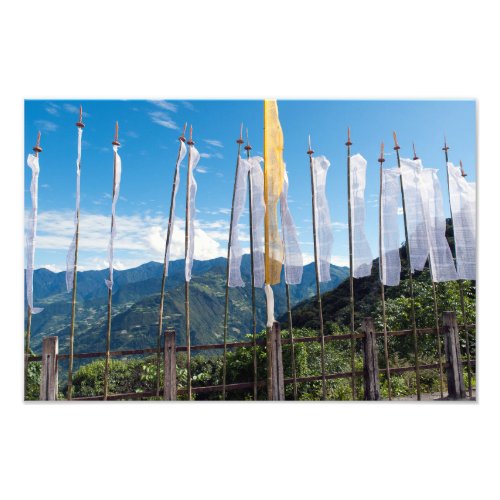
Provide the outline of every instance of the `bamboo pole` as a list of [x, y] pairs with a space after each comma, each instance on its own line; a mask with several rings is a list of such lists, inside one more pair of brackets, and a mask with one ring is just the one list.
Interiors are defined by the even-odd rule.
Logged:
[[380, 164], [380, 181], [379, 204], [379, 269], [381, 290], [382, 312], [384, 343], [384, 352], [386, 367], [386, 374], [388, 389], [388, 399], [392, 401], [392, 393], [389, 354], [388, 347], [387, 325], [386, 314], [385, 289], [383, 278], [382, 240], [382, 201], [383, 163], [385, 162], [384, 153], [384, 144], [382, 141], [381, 146], [381, 152], [378, 161]]
[[[462, 320], [464, 329], [466, 344], [467, 369], [468, 375], [468, 388], [469, 396], [472, 397], [472, 370], [470, 354], [470, 348], [469, 331], [467, 327], [465, 308], [465, 304], [463, 284], [463, 280], [458, 280], [459, 291], [462, 314]], [[444, 147], [441, 149], [445, 152], [446, 170], [450, 211], [450, 217], [452, 224], [453, 236], [455, 232], [453, 222], [453, 213], [451, 207], [450, 187], [449, 182], [448, 161], [448, 150], [450, 149], [446, 141], [446, 136], [444, 142]], [[466, 174], [463, 168], [462, 161], [460, 162], [462, 177], [466, 177]], [[454, 256], [456, 261], [456, 242], [454, 237], [455, 246]]]
[[[26, 394], [28, 375], [28, 370], [29, 362], [28, 360], [30, 352], [31, 334], [32, 312], [31, 308], [28, 304], [27, 311], [27, 325], [26, 329], [25, 350], [24, 370], [25, 380], [25, 394]], [[39, 130], [37, 137], [36, 145], [32, 148], [34, 152], [34, 156], [38, 157], [42, 150], [40, 146], [41, 133]]]
[[156, 391], [157, 398], [160, 396], [160, 386], [161, 376], [160, 372], [161, 360], [161, 345], [163, 330], [163, 316], [165, 289], [165, 285], [167, 273], [167, 266], [168, 250], [173, 230], [174, 207], [175, 187], [178, 181], [177, 163], [179, 162], [182, 146], [185, 141], [185, 135], [187, 123], [185, 123], [182, 134], [179, 138], [179, 146], [175, 166], [170, 203], [169, 215], [166, 238], [164, 256], [162, 280], [161, 286], [157, 339], [157, 358], [156, 362], [157, 368]]
[[[433, 294], [434, 317], [436, 332], [436, 340], [438, 353], [439, 363], [440, 392], [441, 399], [445, 398], [444, 397], [444, 374], [442, 358], [441, 340], [439, 323], [438, 304], [436, 286], [433, 277], [431, 260], [431, 256], [429, 254], [429, 268]], [[416, 153], [415, 145], [413, 142], [413, 154], [414, 152], [413, 161], [420, 160]]]
[[[254, 266], [254, 253], [253, 230], [253, 214], [252, 195], [253, 191], [251, 173], [249, 170], [248, 175], [249, 209], [249, 222], [250, 244], [251, 279], [252, 299], [252, 323], [253, 331], [252, 329], [253, 343], [253, 397], [256, 401], [258, 397], [257, 351], [257, 333], [256, 310], [255, 285]], [[244, 149], [247, 154], [247, 159], [250, 159], [250, 152], [252, 148], [248, 139], [248, 128], [246, 132], [247, 143]]]
[[[71, 318], [69, 344], [69, 353], [67, 391], [67, 399], [72, 400], [72, 391], [73, 387], [72, 383], [74, 355], [74, 337], [75, 329], [76, 307], [77, 276], [78, 258], [79, 231], [80, 213], [80, 208], [78, 203], [76, 211], [75, 249], [74, 254], [73, 279], [72, 290], [72, 299]], [[80, 111], [79, 120], [76, 124], [77, 128], [83, 130], [85, 126], [82, 119], [83, 115], [82, 106], [80, 106]], [[77, 167], [79, 176], [81, 166], [81, 162], [80, 159]]]
[[322, 389], [322, 399], [326, 400], [327, 396], [326, 387], [325, 358], [325, 348], [324, 329], [322, 303], [319, 278], [318, 259], [318, 253], [316, 237], [316, 214], [315, 205], [316, 201], [315, 194], [315, 182], [312, 156], [314, 152], [311, 148], [310, 135], [309, 138], [309, 148], [307, 152], [309, 156], [309, 161], [311, 180], [312, 210], [313, 233], [314, 249], [315, 272], [317, 297], [319, 312], [320, 331], [321, 341], [321, 355]]
[[[188, 400], [192, 399], [191, 363], [191, 348], [190, 325], [190, 293], [189, 286], [190, 282], [186, 279], [185, 284], [185, 309], [186, 343], [187, 355], [186, 359], [187, 375], [187, 390]], [[191, 175], [191, 149], [194, 144], [192, 137], [192, 124], [190, 127], [190, 137], [187, 143], [189, 147], [188, 154], [188, 167], [186, 187], [186, 206], [185, 229], [185, 262], [186, 264], [188, 253], [189, 229], [190, 207], [189, 207], [191, 183], [190, 179]]]
[[352, 235], [351, 197], [351, 174], [350, 170], [351, 148], [352, 143], [350, 137], [350, 130], [348, 127], [348, 136], [346, 144], [347, 148], [347, 179], [348, 201], [348, 220], [349, 242], [349, 274], [350, 296], [350, 318], [351, 340], [351, 373], [352, 371], [351, 384], [352, 398], [356, 401], [356, 390], [355, 367], [355, 321], [354, 298], [353, 260]]
[[[285, 284], [287, 305], [288, 321], [288, 329], [290, 338], [291, 354], [292, 375], [293, 381], [293, 388], [294, 400], [297, 400], [298, 396], [297, 387], [296, 364], [295, 355], [295, 344], [293, 334], [293, 327], [291, 307], [290, 296], [290, 287], [286, 279], [286, 269], [285, 271]], [[284, 262], [286, 265], [285, 230], [285, 225], [282, 217], [283, 246], [284, 250]]]
[[[112, 319], [112, 289], [108, 287], [107, 325], [105, 367], [104, 378], [104, 400], [107, 400], [108, 393], [110, 362], [111, 327]], [[114, 199], [115, 194], [116, 172], [116, 152], [114, 152], [113, 171], [113, 177], [112, 200]], [[113, 146], [120, 146], [120, 143], [118, 139], [118, 122], [116, 122], [115, 129], [115, 135], [114, 140], [112, 143]], [[111, 232], [114, 225], [114, 215], [112, 212], [111, 223]], [[109, 278], [112, 279], [111, 268]]]
[[[406, 209], [405, 199], [403, 185], [402, 174], [400, 180], [402, 199], [404, 222], [405, 235], [407, 258], [407, 263], [409, 279], [411, 306], [411, 317], [413, 336], [415, 365], [416, 381], [417, 399], [421, 401], [420, 382], [420, 372], [418, 352], [419, 348], [418, 343], [418, 338], [416, 330], [415, 307], [413, 284], [413, 279], [411, 265], [410, 246], [408, 232]], [[396, 150], [398, 167], [401, 171], [400, 155], [399, 152], [400, 146], [398, 145], [396, 133], [393, 132], [394, 141], [395, 145], [393, 149]]]
[[237, 152], [237, 158], [234, 181], [233, 190], [231, 211], [228, 244], [227, 254], [226, 271], [225, 303], [224, 323], [223, 332], [224, 351], [223, 352], [223, 380], [222, 399], [225, 400], [226, 394], [227, 363], [227, 334], [229, 310], [229, 282], [230, 260], [230, 254], [232, 242], [232, 233], [233, 223], [234, 205], [236, 189], [236, 185], [238, 173], [241, 147], [244, 142], [242, 136], [243, 124], [241, 124], [240, 133], [240, 137], [236, 141], [238, 145]]

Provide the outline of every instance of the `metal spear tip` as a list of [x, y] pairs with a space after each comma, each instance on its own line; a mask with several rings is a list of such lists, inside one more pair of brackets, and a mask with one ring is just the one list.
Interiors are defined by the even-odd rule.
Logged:
[[242, 135], [243, 129], [243, 123], [241, 123], [240, 130], [240, 135], [236, 142], [238, 143], [236, 144], [240, 144], [240, 145], [244, 143]]
[[347, 146], [351, 146], [352, 144], [350, 136], [350, 129], [348, 126], [347, 133], [347, 142], [344, 144]]
[[413, 159], [414, 161], [419, 159], [419, 158], [416, 153], [415, 145], [416, 144], [412, 143], [414, 156]]
[[397, 151], [398, 149], [399, 151], [400, 147], [397, 140], [397, 136], [395, 131], [393, 131], [393, 137], [395, 145], [393, 149]]
[[311, 137], [309, 133], [308, 138], [308, 149], [307, 154], [310, 156], [315, 152], [312, 150], [311, 143]]
[[112, 145], [116, 146], [120, 146], [120, 143], [118, 139], [119, 135], [119, 129], [118, 120], [115, 124], [115, 133], [114, 140], [112, 143]]
[[462, 160], [460, 160], [460, 164], [461, 172], [462, 177], [466, 177], [467, 175], [463, 167]]
[[32, 149], [37, 154], [41, 152], [42, 152], [42, 148], [40, 146], [41, 133], [39, 130], [38, 132], [36, 144]]
[[384, 152], [384, 144], [385, 143], [381, 142], [381, 147], [380, 158], [379, 156], [378, 162], [382, 164], [384, 161], [385, 163]]
[[246, 141], [247, 143], [245, 147], [243, 148], [247, 151], [250, 151], [252, 148], [249, 142], [249, 138], [248, 129], [246, 129]]
[[193, 127], [191, 123], [190, 128], [190, 134], [189, 141], [186, 143], [191, 146], [194, 145], [194, 141], [192, 139], [192, 135]]
[[78, 123], [77, 121], [76, 126], [83, 129], [85, 126], [82, 119], [83, 115], [82, 105], [80, 105], [79, 118]]
[[185, 134], [187, 127], [187, 122], [185, 122], [183, 129], [182, 135], [179, 138], [180, 141], [185, 142]]

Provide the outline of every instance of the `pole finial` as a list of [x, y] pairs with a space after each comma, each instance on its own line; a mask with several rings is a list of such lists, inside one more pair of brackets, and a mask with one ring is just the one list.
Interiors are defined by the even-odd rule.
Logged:
[[446, 136], [444, 136], [444, 147], [441, 149], [446, 152], [450, 149], [448, 145], [447, 146]]
[[385, 143], [381, 142], [381, 147], [380, 156], [378, 160], [382, 167], [382, 163], [386, 162], [385, 161], [384, 154], [384, 144]]
[[42, 132], [38, 131], [36, 145], [32, 148], [35, 153], [35, 156], [38, 156], [38, 153], [42, 152], [42, 148], [40, 147], [41, 133]]
[[112, 145], [116, 146], [120, 146], [120, 143], [118, 139], [119, 137], [119, 128], [118, 121], [116, 121], [115, 126], [115, 133], [114, 140], [112, 143]]
[[248, 153], [252, 148], [249, 142], [249, 140], [248, 127], [246, 130], [246, 146], [244, 148]]
[[419, 159], [419, 158], [416, 153], [415, 145], [416, 144], [412, 143], [413, 151], [414, 154], [413, 159], [414, 161]]
[[460, 164], [461, 172], [462, 177], [466, 177], [467, 175], [463, 167], [462, 160], [460, 160]]
[[395, 131], [393, 131], [393, 137], [395, 145], [393, 149], [397, 151], [398, 149], [399, 151], [400, 147], [397, 140], [397, 136]]
[[344, 144], [349, 147], [352, 145], [350, 134], [350, 127], [348, 127], [347, 132], [347, 142]]
[[80, 105], [79, 114], [79, 119], [76, 125], [78, 128], [82, 128], [82, 130], [85, 126], [83, 122], [83, 114], [82, 105]]
[[308, 138], [308, 149], [307, 154], [310, 156], [315, 152], [312, 150], [311, 143], [311, 137], [309, 133]]
[[185, 142], [185, 135], [187, 127], [187, 122], [185, 122], [183, 129], [183, 131], [180, 137], [179, 138], [180, 141]]
[[193, 127], [191, 123], [190, 128], [190, 132], [189, 141], [186, 143], [190, 146], [194, 145], [194, 140], [193, 142], [192, 137]]
[[241, 123], [240, 130], [240, 135], [236, 142], [238, 143], [236, 144], [240, 144], [240, 145], [244, 143], [242, 135], [243, 131], [243, 123]]

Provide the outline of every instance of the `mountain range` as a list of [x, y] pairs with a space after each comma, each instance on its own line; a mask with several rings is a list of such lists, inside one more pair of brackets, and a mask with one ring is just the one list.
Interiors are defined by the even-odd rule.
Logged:
[[[156, 262], [149, 262], [135, 268], [114, 272], [113, 306], [111, 350], [151, 348], [156, 346], [161, 281], [163, 265]], [[223, 328], [226, 270], [226, 258], [217, 258], [211, 260], [194, 262], [190, 289], [191, 331], [191, 344], [221, 343], [223, 339]], [[35, 305], [45, 309], [32, 318], [31, 348], [37, 353], [41, 352], [42, 337], [49, 335], [59, 336], [59, 352], [68, 352], [71, 311], [71, 293], [66, 293], [65, 272], [55, 273], [41, 267], [34, 272], [34, 293]], [[105, 350], [107, 311], [107, 289], [104, 282], [108, 275], [108, 269], [78, 272], [75, 338], [75, 353]], [[181, 345], [185, 343], [184, 282], [184, 260], [177, 260], [170, 263], [166, 287], [163, 323], [164, 328], [175, 328], [177, 335], [177, 342]], [[241, 340], [252, 331], [250, 271], [250, 255], [243, 255], [241, 267], [243, 280], [248, 284], [244, 287], [230, 289], [228, 340]], [[313, 296], [316, 291], [314, 263], [304, 266], [302, 284], [289, 287], [292, 307]], [[321, 284], [322, 293], [333, 290], [349, 276], [348, 268], [331, 265], [331, 282]], [[286, 294], [283, 273], [281, 283], [274, 286], [276, 318], [286, 313]], [[260, 331], [265, 325], [265, 297], [263, 289], [256, 289], [257, 326]]]

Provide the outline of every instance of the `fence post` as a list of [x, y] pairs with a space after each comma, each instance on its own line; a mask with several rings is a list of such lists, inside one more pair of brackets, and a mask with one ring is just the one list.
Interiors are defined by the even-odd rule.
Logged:
[[449, 398], [455, 400], [466, 398], [465, 386], [463, 376], [463, 371], [460, 348], [456, 313], [453, 311], [443, 312], [443, 330], [445, 349], [445, 353], [447, 361], [447, 371], [448, 393]]
[[362, 340], [364, 355], [364, 400], [380, 400], [379, 372], [375, 329], [373, 320], [371, 317], [367, 317], [362, 321], [361, 328], [364, 334], [363, 341]]
[[176, 366], [175, 330], [166, 330], [164, 336], [164, 400], [173, 401], [177, 400]]
[[268, 362], [268, 373], [267, 380], [268, 400], [285, 400], [283, 367], [281, 338], [280, 323], [275, 321], [272, 327], [268, 327], [267, 330], [266, 346]]
[[40, 400], [47, 401], [53, 401], [57, 399], [58, 389], [58, 336], [48, 336], [43, 339], [42, 348], [42, 368], [40, 384]]

